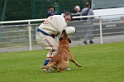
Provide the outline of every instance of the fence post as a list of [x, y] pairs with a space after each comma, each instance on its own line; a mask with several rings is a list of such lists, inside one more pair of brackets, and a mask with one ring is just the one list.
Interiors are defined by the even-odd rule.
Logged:
[[7, 0], [4, 0], [4, 7], [3, 8], [1, 20], [4, 21], [5, 17], [6, 8], [7, 2]]
[[31, 26], [31, 22], [29, 20], [28, 22], [28, 26], [29, 38], [29, 47], [31, 52], [32, 48], [32, 44], [31, 35], [31, 28], [32, 30]]
[[101, 16], [99, 16], [100, 22], [99, 20], [100, 28], [100, 43], [103, 44], [103, 38], [102, 27], [102, 23]]

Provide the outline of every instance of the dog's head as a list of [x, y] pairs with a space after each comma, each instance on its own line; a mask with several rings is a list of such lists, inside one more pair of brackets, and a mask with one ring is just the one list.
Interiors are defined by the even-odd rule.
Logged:
[[61, 40], [65, 41], [69, 41], [67, 42], [71, 43], [71, 40], [69, 39], [67, 34], [65, 30], [63, 30], [60, 38], [59, 37], [59, 41], [63, 41]]

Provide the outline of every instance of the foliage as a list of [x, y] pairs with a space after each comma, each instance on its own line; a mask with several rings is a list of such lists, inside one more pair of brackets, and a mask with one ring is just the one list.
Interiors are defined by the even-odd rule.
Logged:
[[[67, 10], [72, 11], [75, 5], [78, 4], [80, 4], [78, 5], [82, 8], [81, 9], [83, 8], [86, 1], [91, 1], [89, 0], [20, 0], [22, 1], [18, 0], [7, 0], [7, 2], [5, 16], [4, 20], [20, 20], [33, 19], [46, 18], [47, 16], [47, 11], [50, 5], [54, 5], [55, 1], [56, 2], [58, 3], [58, 7], [57, 5], [56, 7], [59, 15], [60, 14], [64, 11], [62, 10]], [[3, 0], [1, 1], [0, 2], [0, 18], [2, 15], [2, 13], [4, 5], [4, 0]]]

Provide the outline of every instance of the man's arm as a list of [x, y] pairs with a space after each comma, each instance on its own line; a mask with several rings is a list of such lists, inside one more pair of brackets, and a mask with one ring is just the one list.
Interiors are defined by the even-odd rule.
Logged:
[[68, 35], [69, 34], [76, 33], [76, 31], [75, 27], [71, 26], [67, 27], [65, 27], [65, 29]]

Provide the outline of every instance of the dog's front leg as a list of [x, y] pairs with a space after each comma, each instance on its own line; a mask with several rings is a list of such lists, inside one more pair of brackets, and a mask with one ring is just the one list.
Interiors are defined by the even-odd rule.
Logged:
[[63, 69], [58, 69], [58, 72], [63, 72]]
[[75, 64], [76, 66], [81, 67], [81, 65], [80, 65], [76, 62], [72, 56], [71, 52], [69, 55], [69, 60]]
[[76, 66], [81, 67], [81, 65], [80, 65], [72, 58], [70, 59], [68, 59], [76, 65]]

